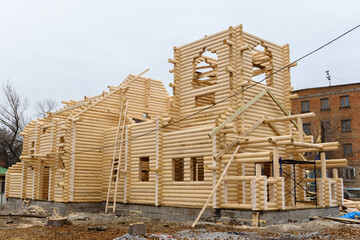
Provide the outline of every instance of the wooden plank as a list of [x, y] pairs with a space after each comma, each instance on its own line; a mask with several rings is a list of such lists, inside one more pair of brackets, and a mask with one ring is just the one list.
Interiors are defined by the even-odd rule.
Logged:
[[202, 209], [196, 219], [192, 225], [192, 227], [195, 227], [200, 219], [202, 215], [210, 201], [217, 189], [220, 185], [230, 166], [238, 151], [240, 147], [241, 146], [237, 146], [237, 147], [234, 152], [230, 160], [226, 166], [216, 185], [213, 189], [211, 193], [205, 203]]
[[[283, 106], [277, 99], [273, 93], [268, 89], [266, 89], [267, 93], [276, 104], [286, 116], [289, 116], [289, 114]], [[296, 128], [298, 129], [298, 127], [295, 121], [293, 120], [291, 120], [291, 121]]]
[[259, 225], [259, 212], [255, 211], [253, 211], [252, 218], [252, 227], [258, 227]]
[[360, 224], [360, 220], [356, 219], [351, 219], [336, 217], [323, 217], [326, 219], [338, 221], [348, 223], [353, 223]]

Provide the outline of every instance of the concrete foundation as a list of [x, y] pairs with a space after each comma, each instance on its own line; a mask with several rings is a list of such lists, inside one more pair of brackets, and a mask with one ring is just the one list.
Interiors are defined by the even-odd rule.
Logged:
[[[194, 221], [201, 209], [196, 208], [158, 206], [134, 204], [124, 204], [118, 203], [116, 214], [121, 215], [129, 213], [134, 213], [149, 218], [183, 222]], [[328, 207], [324, 208], [315, 208], [293, 209], [278, 211], [259, 211], [259, 226], [265, 226], [277, 224], [294, 223], [301, 223], [308, 222], [310, 217], [339, 216], [339, 207]], [[253, 211], [249, 210], [214, 209], [210, 209], [210, 208], [205, 210], [200, 221], [220, 222], [251, 226]], [[104, 211], [105, 207], [105, 202], [81, 203], [68, 203], [52, 202], [35, 200], [30, 203], [30, 205], [37, 205], [53, 213], [52, 208], [54, 207], [59, 208], [58, 212], [60, 216], [65, 216], [74, 212], [85, 212]], [[7, 202], [6, 207], [13, 209], [21, 209], [22, 199], [9, 198]]]

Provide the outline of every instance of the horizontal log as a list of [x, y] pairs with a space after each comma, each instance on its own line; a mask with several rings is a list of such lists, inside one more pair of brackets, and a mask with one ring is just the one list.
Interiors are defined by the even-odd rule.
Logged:
[[301, 142], [293, 141], [295, 142], [291, 145], [298, 147], [313, 148], [322, 149], [324, 148], [322, 144], [305, 143]]
[[293, 115], [287, 116], [275, 118], [269, 118], [264, 120], [264, 123], [271, 123], [278, 122], [289, 121], [294, 120], [298, 118], [305, 118], [314, 117], [315, 115], [314, 111], [309, 113], [308, 113]]
[[256, 178], [256, 176], [225, 176], [224, 179], [224, 181], [251, 181], [251, 180]]

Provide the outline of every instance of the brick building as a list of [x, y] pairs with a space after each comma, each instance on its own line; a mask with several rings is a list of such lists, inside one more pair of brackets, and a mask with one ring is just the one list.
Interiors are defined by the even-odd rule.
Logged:
[[[304, 132], [314, 136], [314, 142], [326, 142], [337, 141], [341, 143], [340, 151], [327, 152], [327, 158], [348, 158], [348, 168], [339, 169], [339, 176], [344, 179], [344, 187], [351, 188], [360, 188], [360, 83], [354, 83], [324, 87], [310, 88], [293, 91], [294, 94], [298, 94], [298, 98], [292, 99], [292, 104], [293, 114], [309, 112], [315, 112], [316, 117], [307, 119], [303, 124]], [[316, 153], [306, 153], [305, 156], [309, 159], [316, 159]]]

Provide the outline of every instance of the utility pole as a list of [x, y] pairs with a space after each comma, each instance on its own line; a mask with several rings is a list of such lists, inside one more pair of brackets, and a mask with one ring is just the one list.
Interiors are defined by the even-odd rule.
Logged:
[[331, 86], [331, 76], [329, 72], [329, 70], [325, 71], [326, 73], [326, 78], [327, 78], [329, 82], [329, 86]]

